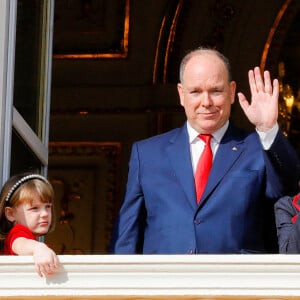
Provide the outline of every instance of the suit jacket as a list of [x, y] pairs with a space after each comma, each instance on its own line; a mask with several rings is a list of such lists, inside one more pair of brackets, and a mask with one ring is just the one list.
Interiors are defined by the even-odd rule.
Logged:
[[300, 194], [298, 194], [294, 197], [284, 196], [275, 204], [275, 213], [277, 230], [278, 234], [279, 252], [284, 254], [288, 253], [295, 254], [300, 254], [300, 219], [299, 215], [300, 209]]
[[195, 188], [187, 130], [186, 125], [166, 133], [133, 144], [129, 167], [128, 181], [124, 201], [118, 217], [113, 235], [110, 251], [117, 254], [131, 254], [135, 253], [154, 254], [220, 253], [251, 253], [276, 252], [277, 248], [276, 231], [273, 206], [276, 199], [288, 192], [284, 188], [284, 177], [290, 193], [296, 191], [297, 187], [296, 171], [297, 161], [297, 154], [279, 131], [270, 151], [264, 151], [257, 133], [247, 133], [230, 124], [218, 148], [204, 193], [198, 206], [196, 202]]

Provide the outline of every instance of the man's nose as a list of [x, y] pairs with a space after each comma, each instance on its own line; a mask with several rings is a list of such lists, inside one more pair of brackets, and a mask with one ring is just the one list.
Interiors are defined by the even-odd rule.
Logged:
[[208, 92], [204, 92], [201, 97], [201, 105], [205, 107], [211, 106], [212, 102], [210, 95]]

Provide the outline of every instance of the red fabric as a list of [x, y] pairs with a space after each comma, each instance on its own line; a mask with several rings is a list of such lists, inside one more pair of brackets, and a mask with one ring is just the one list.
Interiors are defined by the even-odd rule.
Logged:
[[210, 143], [212, 137], [213, 136], [209, 135], [200, 134], [199, 137], [200, 138], [205, 142], [205, 147], [199, 159], [197, 167], [195, 174], [195, 184], [196, 188], [197, 204], [199, 204], [202, 195], [205, 188], [210, 171], [212, 164], [212, 152], [211, 148]]
[[36, 240], [35, 237], [30, 230], [26, 227], [22, 225], [18, 224], [16, 224], [9, 232], [7, 236], [4, 241], [4, 245], [3, 254], [6, 255], [17, 255], [13, 252], [12, 247], [12, 245], [16, 238], [23, 237], [29, 239]]
[[[300, 193], [296, 195], [293, 199], [292, 203], [295, 208], [299, 211], [300, 211], [300, 207], [298, 203], [297, 203], [299, 199], [300, 195]], [[291, 220], [292, 220], [292, 223], [295, 223], [298, 217], [298, 213], [297, 215], [293, 216]]]

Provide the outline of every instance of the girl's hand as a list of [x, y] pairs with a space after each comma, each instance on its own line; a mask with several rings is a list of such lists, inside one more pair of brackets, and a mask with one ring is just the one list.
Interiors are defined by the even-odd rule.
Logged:
[[57, 256], [53, 250], [51, 249], [45, 244], [41, 242], [38, 242], [35, 246], [33, 252], [33, 257], [37, 272], [38, 273], [40, 277], [47, 276], [54, 273], [57, 269], [59, 264]]

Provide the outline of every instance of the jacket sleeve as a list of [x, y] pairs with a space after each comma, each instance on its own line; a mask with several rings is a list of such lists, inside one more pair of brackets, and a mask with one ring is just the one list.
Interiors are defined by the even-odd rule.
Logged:
[[[269, 168], [273, 169], [280, 180], [281, 184], [281, 194], [286, 195], [293, 196], [299, 192], [300, 165], [300, 164], [298, 155], [287, 139], [283, 134], [281, 130], [279, 130], [273, 143], [270, 149], [266, 151], [266, 155], [269, 161]], [[270, 175], [273, 172], [269, 172]]]
[[144, 197], [141, 185], [140, 186], [139, 165], [139, 157], [137, 144], [133, 144], [129, 166], [128, 179], [124, 201], [121, 208], [114, 227], [109, 252], [113, 254], [138, 254], [142, 253], [143, 245], [143, 237], [145, 217], [145, 212]]

